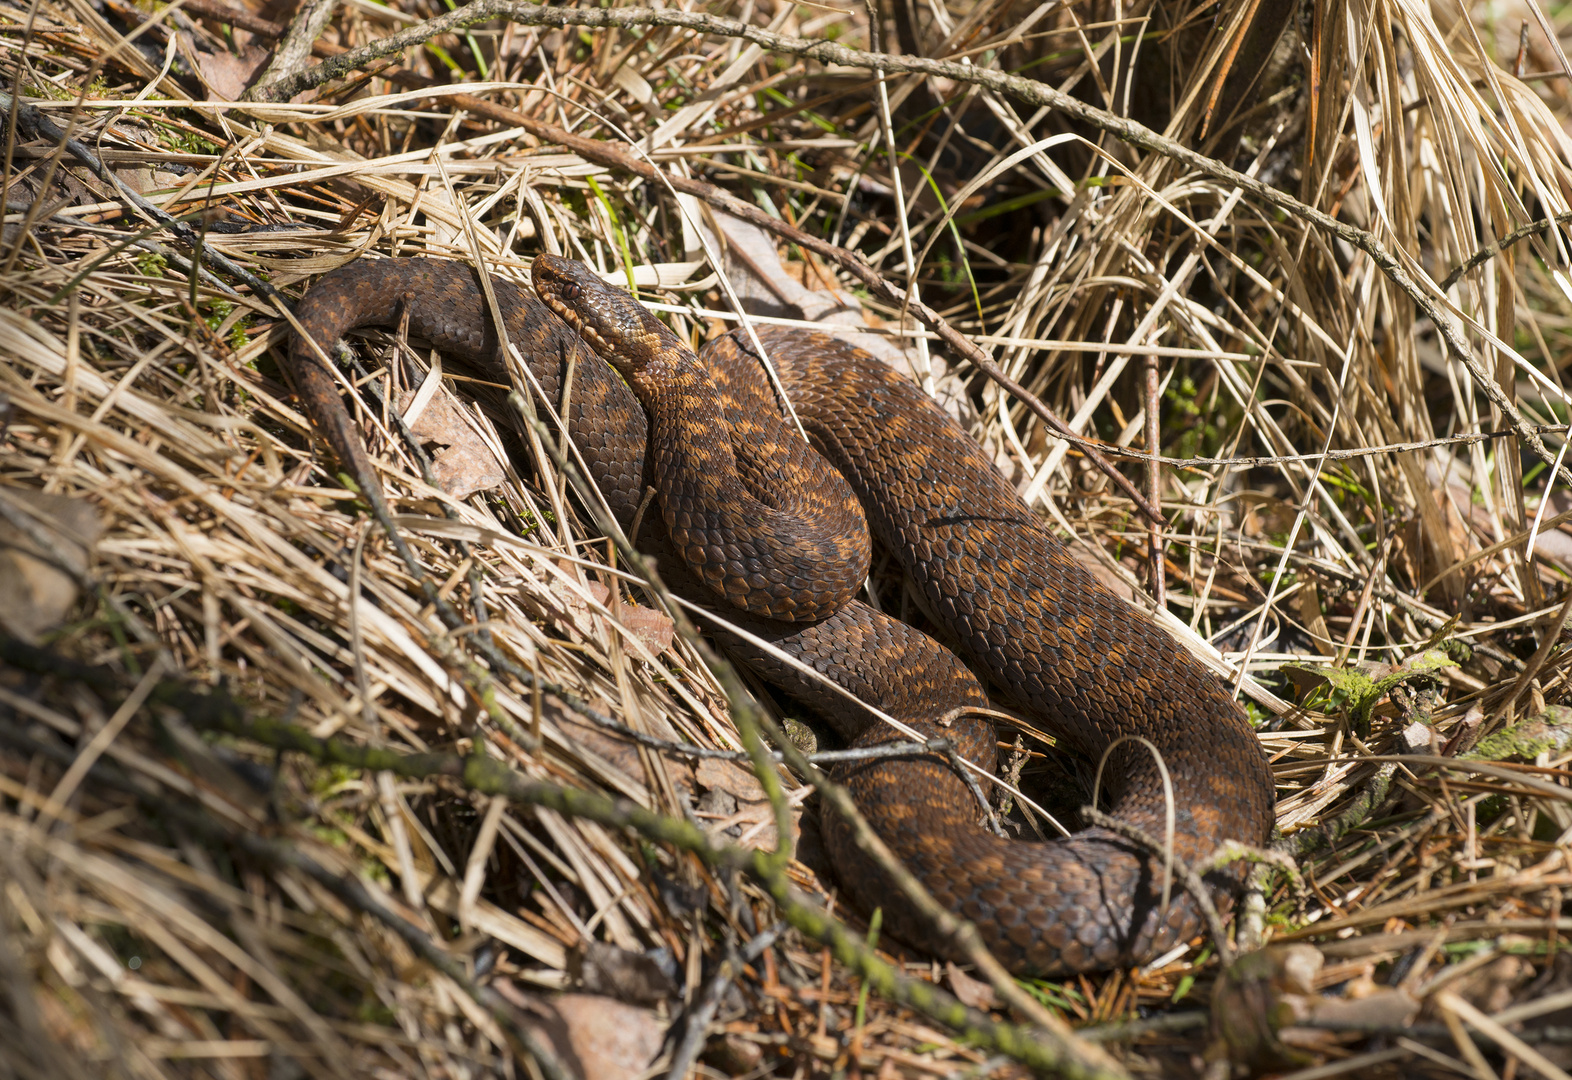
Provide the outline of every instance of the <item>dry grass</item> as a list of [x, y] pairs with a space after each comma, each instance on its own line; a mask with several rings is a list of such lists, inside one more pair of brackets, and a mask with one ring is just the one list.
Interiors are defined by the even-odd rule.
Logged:
[[[1513, 1007], [1572, 987], [1560, 946], [1572, 824], [1564, 733], [1489, 763], [1459, 759], [1482, 738], [1567, 700], [1568, 499], [1397, 284], [1344, 242], [1181, 165], [981, 88], [773, 57], [735, 40], [668, 29], [576, 33], [495, 22], [406, 51], [400, 72], [355, 73], [287, 104], [228, 103], [262, 39], [168, 10], [127, 41], [145, 13], [51, 0], [0, 9], [1, 74], [152, 203], [194, 223], [287, 226], [204, 238], [291, 298], [319, 274], [367, 251], [476, 259], [516, 277], [539, 249], [627, 269], [684, 335], [704, 336], [727, 305], [701, 247], [697, 203], [450, 107], [406, 76], [429, 76], [579, 133], [626, 144], [852, 249], [939, 311], [1077, 430], [1111, 444], [1194, 461], [1161, 472], [1165, 557], [1149, 559], [1147, 528], [1075, 445], [1052, 437], [1021, 403], [940, 354], [915, 321], [841, 280], [928, 379], [971, 400], [977, 435], [1067, 541], [1109, 580], [1164, 603], [1154, 616], [1242, 690], [1276, 769], [1284, 847], [1299, 857], [1308, 899], [1272, 879], [1241, 933], [1320, 946], [1320, 973], [1272, 985], [1310, 1015], [1289, 1052], [1229, 1045], [1257, 1069], [1337, 1064], [1350, 1075], [1487, 1074], [1504, 1062], [1497, 1020], [1537, 1041], [1546, 1018]], [[450, 379], [462, 414], [507, 470], [503, 486], [460, 501], [433, 487], [378, 403], [361, 416], [424, 570], [456, 607], [484, 614], [497, 649], [558, 692], [481, 672], [465, 633], [451, 634], [329, 467], [276, 366], [289, 326], [270, 302], [222, 275], [193, 286], [182, 246], [69, 156], [24, 131], [8, 133], [0, 275], [0, 509], [12, 544], [64, 513], [16, 494], [39, 491], [91, 503], [104, 528], [91, 564], [66, 574], [81, 594], [44, 638], [54, 654], [118, 671], [119, 690], [0, 667], [0, 1076], [536, 1076], [482, 986], [527, 1018], [544, 992], [574, 985], [590, 940], [657, 957], [671, 986], [654, 1027], [705, 998], [715, 967], [777, 918], [754, 880], [606, 824], [488, 797], [447, 779], [324, 764], [238, 737], [207, 738], [142, 699], [166, 676], [227, 688], [252, 715], [407, 753], [486, 746], [526, 778], [623, 797], [742, 845], [774, 846], [772, 810], [745, 765], [652, 751], [595, 726], [590, 711], [659, 738], [729, 750], [741, 746], [722, 685], [682, 638], [664, 650], [630, 629], [638, 609], [555, 467], [488, 388]], [[1570, 209], [1569, 83], [1533, 12], [1331, 0], [1299, 18], [1243, 129], [1208, 152], [1377, 237], [1456, 323], [1479, 363], [1560, 453], [1572, 294], [1565, 229], [1526, 236], [1440, 290], [1451, 271], [1516, 228]], [[1245, 6], [984, 3], [917, 8], [901, 48], [1021, 72], [1195, 145]], [[1020, 1067], [860, 988], [827, 949], [793, 931], [745, 967], [713, 1016], [703, 1075], [1009, 1075]], [[1078, 1027], [1166, 1015], [1168, 1026], [1102, 1031], [1131, 1073], [1184, 1076], [1205, 1069], [1197, 1004], [1251, 1018], [1264, 1009], [1249, 978], [1222, 984], [1209, 948], [1157, 967], [1031, 988]], [[748, 2], [724, 15], [870, 49], [865, 9]], [[357, 47], [445, 8], [351, 3], [335, 13], [324, 41]], [[427, 357], [382, 336], [352, 377], [391, 397], [419, 387]], [[1507, 1052], [1516, 1075], [1569, 1065], [1564, 1043]], [[784, 253], [811, 288], [836, 280], [834, 267], [793, 247]], [[835, 882], [794, 863], [792, 879], [822, 899]], [[409, 929], [460, 963], [438, 967]]]

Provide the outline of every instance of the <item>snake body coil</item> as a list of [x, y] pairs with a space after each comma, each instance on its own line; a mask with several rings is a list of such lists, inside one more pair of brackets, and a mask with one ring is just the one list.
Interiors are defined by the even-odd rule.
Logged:
[[[998, 740], [991, 722], [952, 714], [988, 702], [974, 672], [933, 639], [848, 597], [867, 570], [864, 520], [905, 566], [928, 613], [1001, 695], [1076, 752], [1095, 759], [1123, 736], [1139, 736], [1152, 748], [1126, 742], [1109, 759], [1111, 813], [1156, 838], [1166, 834], [1165, 786], [1151, 750], [1162, 756], [1172, 782], [1176, 856], [1189, 862], [1206, 856], [1226, 839], [1261, 844], [1271, 829], [1273, 788], [1264, 757], [1238, 706], [1200, 663], [1085, 572], [1043, 527], [965, 433], [912, 385], [860, 350], [823, 334], [765, 330], [759, 334], [809, 435], [855, 493], [855, 504], [784, 422], [756, 358], [736, 334], [706, 346], [699, 361], [627, 295], [575, 263], [542, 255], [534, 266], [537, 289], [574, 328], [505, 280], [491, 282], [507, 333], [555, 405], [571, 364], [569, 431], [616, 515], [629, 522], [648, 481], [657, 481], [662, 519], [702, 587], [756, 614], [746, 627], [866, 701], [929, 735], [950, 737], [962, 755], [992, 769]], [[875, 829], [944, 905], [975, 923], [987, 944], [1014, 972], [1043, 976], [1142, 962], [1197, 933], [1201, 923], [1190, 901], [1177, 896], [1161, 920], [1162, 864], [1108, 830], [1091, 828], [1061, 842], [1003, 841], [982, 828], [969, 789], [938, 756], [923, 755], [851, 766], [839, 775]], [[391, 326], [406, 312], [412, 334], [492, 372], [500, 371], [494, 329], [474, 272], [455, 264], [413, 259], [357, 262], [322, 278], [296, 311], [307, 334], [325, 349], [355, 326]], [[298, 338], [289, 365], [309, 412], [370, 498], [381, 502], [375, 474], [326, 368]], [[844, 823], [831, 819], [824, 835], [845, 889], [865, 908], [883, 907], [886, 927], [916, 945], [925, 927], [877, 867], [858, 852]], [[820, 710], [859, 746], [898, 737], [839, 695], [739, 640], [727, 646], [766, 677]]]

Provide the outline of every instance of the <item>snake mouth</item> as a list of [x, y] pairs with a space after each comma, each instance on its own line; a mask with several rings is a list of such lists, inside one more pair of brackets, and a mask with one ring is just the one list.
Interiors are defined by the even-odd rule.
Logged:
[[619, 351], [615, 340], [605, 330], [616, 328], [608, 323], [606, 309], [617, 312], [619, 298], [612, 297], [608, 286], [585, 265], [562, 257], [543, 253], [532, 264], [531, 275], [535, 290], [546, 307], [565, 322], [599, 355], [618, 366]]
[[540, 294], [542, 301], [548, 309], [560, 318], [598, 353], [604, 357], [612, 353], [611, 346], [599, 332], [584, 319], [580, 311], [566, 302], [552, 290], [542, 290]]

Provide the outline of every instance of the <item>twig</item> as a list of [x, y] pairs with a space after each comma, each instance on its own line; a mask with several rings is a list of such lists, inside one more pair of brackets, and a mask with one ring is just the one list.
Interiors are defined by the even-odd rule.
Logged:
[[[354, 353], [346, 344], [341, 343], [335, 350], [335, 358], [354, 367], [359, 377], [359, 385], [369, 392], [375, 405], [387, 416], [391, 426], [398, 432], [406, 451], [416, 463], [423, 481], [436, 491], [443, 488], [435, 475], [433, 460], [397, 409], [389, 408], [376, 380], [370, 379]], [[470, 589], [472, 610], [476, 621], [476, 635], [486, 646], [494, 645], [490, 635], [480, 561], [473, 558], [473, 550], [470, 544], [461, 540], [455, 540], [460, 556], [470, 564], [466, 576]], [[463, 521], [462, 517], [447, 500], [438, 500], [438, 509], [447, 520], [457, 523]], [[404, 341], [399, 341], [400, 347], [406, 347]], [[519, 745], [530, 745], [527, 739]]]
[[[297, 870], [319, 883], [351, 908], [378, 920], [432, 967], [443, 974], [483, 1008], [524, 1054], [534, 1059], [545, 1080], [573, 1080], [573, 1074], [519, 1022], [513, 1009], [493, 990], [474, 981], [455, 957], [442, 948], [425, 930], [399, 915], [353, 876], [334, 873], [287, 842], [269, 839], [245, 830], [224, 828], [221, 818], [153, 794], [118, 770], [98, 763], [86, 773], [98, 784], [107, 784], [125, 792], [159, 818], [206, 837], [213, 837], [273, 866]], [[67, 747], [41, 739], [27, 730], [0, 723], [0, 737], [68, 766], [78, 759]], [[107, 681], [95, 681], [96, 689], [114, 691], [121, 688], [112, 676]], [[170, 682], [157, 684], [158, 697], [166, 699]]]
[[266, 85], [299, 70], [313, 51], [313, 45], [326, 27], [336, 8], [335, 0], [305, 0], [299, 7], [271, 60], [259, 79], [258, 85]]
[[[806, 760], [817, 765], [872, 761], [920, 754], [953, 752], [953, 742], [946, 738], [934, 738], [924, 742], [910, 741], [883, 743], [876, 746], [832, 751], [821, 751], [806, 755]], [[598, 715], [590, 718], [596, 725], [639, 745], [655, 750], [701, 759], [747, 762], [751, 760], [746, 751], [715, 749], [645, 734], [619, 722]], [[778, 764], [786, 760], [779, 751], [771, 752], [771, 760]]]
[[[1445, 1024], [1427, 1023], [1396, 1025], [1374, 1021], [1362, 1021], [1350, 1019], [1323, 1019], [1310, 1017], [1294, 1022], [1293, 1027], [1361, 1034], [1372, 1037], [1407, 1037], [1427, 1040], [1450, 1041], [1451, 1033]], [[1572, 1026], [1556, 1025], [1538, 1028], [1528, 1027], [1513, 1032], [1513, 1036], [1526, 1043], [1561, 1044], [1572, 1043]], [[1478, 1040], [1495, 1044], [1495, 1040], [1490, 1034], [1465, 1022], [1465, 1028]]]
[[[1468, 432], [1426, 440], [1335, 450], [1305, 454], [1250, 456], [1179, 458], [1159, 455], [1116, 445], [1078, 435], [1064, 435], [1064, 439], [1082, 450], [1093, 449], [1112, 457], [1147, 463], [1154, 461], [1163, 465], [1200, 472], [1214, 468], [1250, 468], [1309, 462], [1354, 460], [1383, 454], [1404, 453], [1457, 445], [1468, 445], [1516, 435], [1512, 430], [1493, 430], [1484, 432]], [[1567, 434], [1568, 425], [1533, 425], [1533, 430], [1541, 434]]]
[[[284, 24], [263, 18], [241, 9], [211, 0], [186, 0], [181, 9], [190, 16], [215, 20], [266, 38], [277, 39], [285, 36], [289, 28]], [[310, 46], [313, 54], [321, 56], [338, 55], [345, 51], [342, 47], [319, 41], [313, 41]]]
[[1572, 210], [1547, 219], [1542, 219], [1520, 227], [1499, 240], [1482, 248], [1463, 263], [1453, 269], [1441, 283], [1440, 288], [1443, 292], [1447, 291], [1466, 274], [1527, 237], [1546, 231], [1558, 225], [1572, 224]]
[[1387, 762], [1378, 768], [1374, 774], [1361, 785], [1352, 803], [1341, 814], [1317, 828], [1301, 830], [1281, 842], [1287, 851], [1295, 858], [1303, 858], [1325, 847], [1334, 846], [1342, 837], [1368, 820], [1386, 803], [1397, 767], [1396, 762]]
[[34, 106], [18, 102], [8, 93], [0, 91], [0, 111], [15, 112], [17, 125], [23, 133], [61, 145], [96, 177], [154, 222], [167, 229], [200, 256], [200, 261], [243, 282], [258, 296], [282, 299], [271, 286], [223, 254], [208, 247], [190, 225], [155, 205], [128, 187], [88, 148]]
[[685, 1080], [700, 1052], [709, 1026], [728, 988], [742, 972], [744, 965], [751, 963], [778, 939], [781, 927], [777, 924], [756, 935], [740, 952], [728, 946], [727, 955], [682, 1019], [683, 1035], [674, 1052], [667, 1073], [667, 1080]]
[[1057, 1040], [1062, 1039], [1074, 1044], [1074, 1035], [1062, 1021], [1046, 1011], [1036, 999], [1026, 994], [986, 947], [972, 923], [957, 916], [937, 903], [927, 889], [890, 850], [868, 824], [845, 789], [809, 763], [790, 742], [782, 742], [781, 747], [790, 766], [814, 785], [817, 792], [852, 829], [854, 841], [861, 852], [879, 864], [924, 917], [932, 923], [943, 939], [952, 942], [988, 980], [997, 995], [1020, 1014], [1031, 1019]]
[[[16, 109], [18, 125], [25, 131], [58, 143], [114, 190], [190, 247], [197, 259], [241, 280], [257, 295], [268, 298], [287, 316], [291, 306], [275, 288], [208, 246], [195, 230], [126, 187], [90, 150], [36, 108], [25, 103]], [[449, 630], [458, 630], [464, 623], [431, 582], [398, 531], [380, 489], [373, 485], [362, 493], [404, 565]], [[490, 675], [453, 648], [451, 639], [431, 638], [432, 651], [450, 665], [470, 688], [476, 700], [500, 728], [525, 746], [534, 746], [529, 734], [514, 727], [492, 698]], [[494, 670], [508, 671], [528, 680], [528, 675], [507, 660], [485, 634], [476, 634], [476, 646]], [[0, 91], [0, 109], [11, 110], [16, 102], [10, 95]]]
[[1097, 1043], [1132, 1042], [1149, 1034], [1183, 1031], [1208, 1025], [1210, 1013], [1203, 1010], [1194, 1011], [1169, 1013], [1120, 1023], [1114, 1023], [1079, 1029], [1078, 1034], [1089, 1041]]
[[[524, 129], [537, 137], [567, 148], [585, 159], [653, 181], [668, 183], [678, 191], [698, 197], [713, 206], [838, 264], [887, 302], [908, 309], [952, 349], [1026, 405], [1058, 435], [1069, 440], [1152, 521], [1163, 522], [1160, 510], [1150, 504], [1132, 483], [1099, 453], [1101, 445], [1081, 438], [1030, 391], [1004, 373], [985, 352], [952, 327], [940, 315], [885, 278], [858, 254], [791, 226], [709, 183], [663, 171], [618, 149], [614, 144], [572, 134], [557, 126], [475, 96], [461, 93], [443, 95], [453, 104], [481, 116]], [[427, 80], [393, 72], [400, 82], [428, 85]]]
[[1515, 708], [1518, 700], [1529, 690], [1531, 681], [1539, 672], [1553, 650], [1563, 642], [1563, 633], [1572, 610], [1572, 589], [1567, 594], [1557, 612], [1545, 619], [1541, 625], [1543, 639], [1497, 710], [1494, 719], [1509, 715]]

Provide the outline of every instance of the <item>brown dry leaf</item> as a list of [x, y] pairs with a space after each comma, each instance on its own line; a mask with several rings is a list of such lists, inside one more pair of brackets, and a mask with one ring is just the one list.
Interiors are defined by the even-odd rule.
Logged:
[[7, 504], [0, 518], [0, 628], [33, 644], [39, 636], [62, 623], [78, 598], [78, 582], [87, 571], [91, 553], [104, 529], [96, 508], [89, 501], [8, 486], [0, 494]]
[[569, 993], [548, 998], [536, 996], [503, 979], [494, 984], [497, 992], [524, 1013], [521, 1019], [554, 1052], [560, 1063], [581, 1080], [623, 1080], [644, 1075], [660, 1051], [666, 1028], [654, 1011], [629, 1005], [601, 995]]
[[237, 54], [225, 51], [205, 51], [197, 47], [189, 35], [182, 34], [186, 56], [192, 59], [198, 70], [198, 74], [213, 96], [221, 100], [237, 101], [269, 60], [270, 53], [258, 45], [248, 44]]
[[441, 488], [456, 498], [462, 499], [479, 492], [497, 489], [507, 478], [498, 465], [495, 457], [477, 438], [474, 442], [446, 448], [433, 456], [432, 469], [434, 477]]
[[748, 803], [767, 802], [767, 798], [757, 779], [750, 770], [736, 762], [718, 759], [705, 759], [698, 764], [696, 771], [697, 783], [706, 791], [718, 790], [727, 792], [740, 802]]
[[[445, 447], [432, 456], [432, 471], [439, 487], [454, 498], [462, 499], [478, 492], [492, 490], [505, 483], [506, 473], [494, 454], [445, 394], [438, 392], [426, 405], [410, 426], [411, 433], [423, 442], [438, 444]], [[404, 413], [418, 392], [407, 390], [398, 398], [398, 410]]]
[[[712, 829], [719, 823], [736, 839], [750, 846], [766, 849], [774, 848], [777, 836], [772, 808], [758, 780], [748, 768], [734, 761], [705, 759], [696, 767], [696, 782], [704, 793], [698, 803], [699, 809], [713, 816], [706, 824]], [[793, 806], [792, 813], [794, 832], [800, 830], [801, 809]]]
[[952, 962], [945, 962], [945, 978], [947, 984], [958, 1000], [970, 1007], [982, 1010], [990, 1010], [998, 1008], [1000, 1003], [991, 985], [975, 978], [958, 967]]
[[[621, 625], [642, 642], [654, 656], [658, 656], [671, 646], [675, 633], [674, 624], [670, 617], [658, 610], [624, 603], [621, 607], [620, 616]], [[601, 582], [590, 582], [585, 587], [596, 602], [604, 606], [610, 598], [609, 589]], [[568, 601], [570, 607], [580, 612], [587, 611], [587, 606], [575, 595], [570, 595]]]
[[1396, 749], [1398, 753], [1421, 754], [1435, 754], [1440, 752], [1435, 731], [1430, 727], [1418, 721], [1413, 721], [1406, 725], [1396, 736]]

